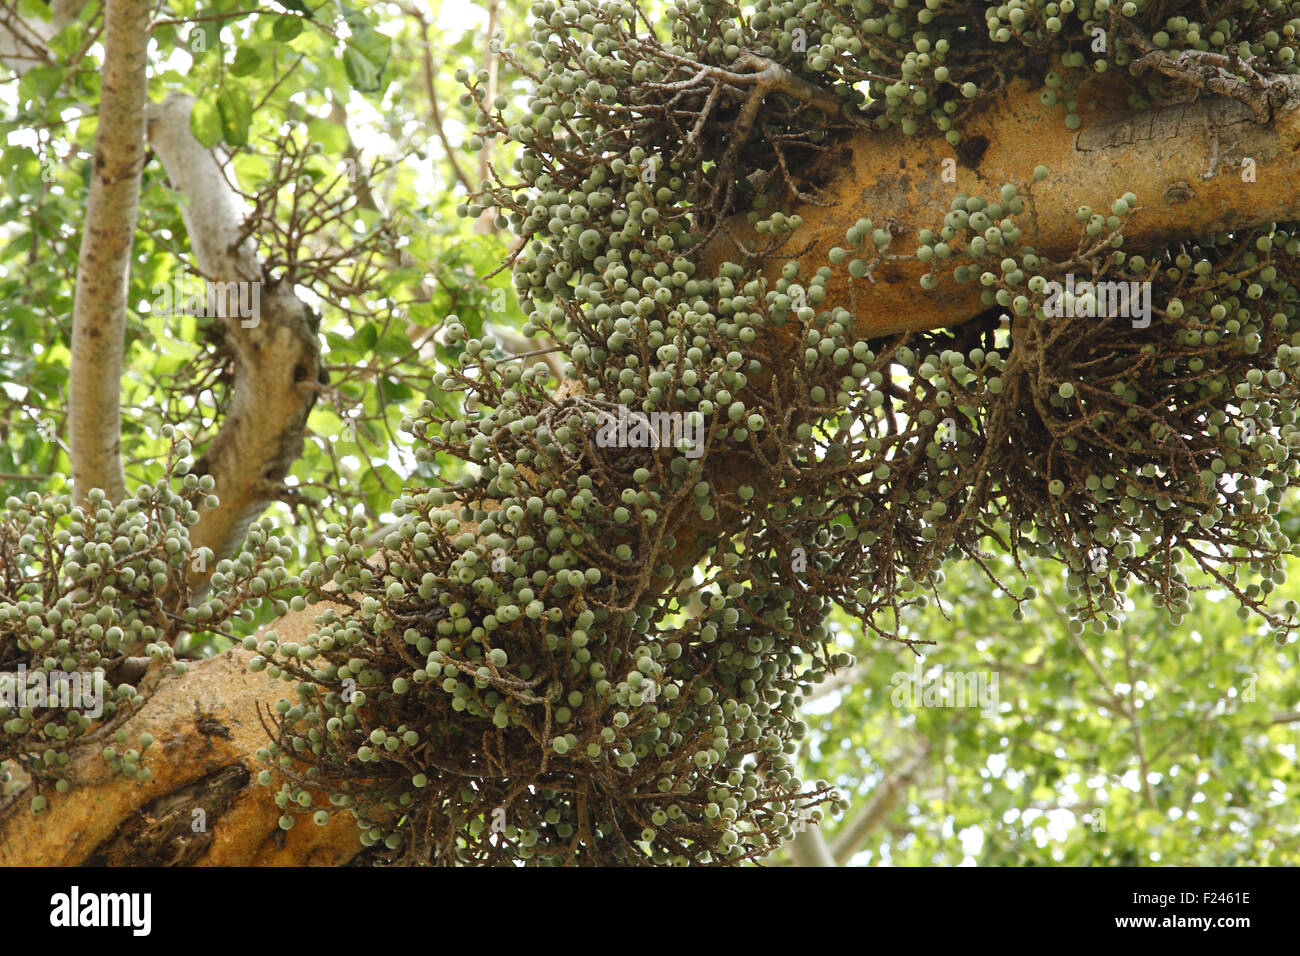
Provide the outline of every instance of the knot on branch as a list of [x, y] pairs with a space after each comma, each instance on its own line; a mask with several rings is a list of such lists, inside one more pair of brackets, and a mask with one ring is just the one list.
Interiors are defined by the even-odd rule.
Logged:
[[1266, 124], [1271, 121], [1273, 108], [1293, 98], [1296, 91], [1285, 77], [1259, 72], [1257, 58], [1242, 57], [1234, 50], [1227, 54], [1208, 51], [1188, 50], [1172, 55], [1147, 46], [1147, 52], [1132, 65], [1133, 75], [1140, 75], [1150, 69], [1194, 87], [1241, 102], [1249, 108], [1256, 122]]

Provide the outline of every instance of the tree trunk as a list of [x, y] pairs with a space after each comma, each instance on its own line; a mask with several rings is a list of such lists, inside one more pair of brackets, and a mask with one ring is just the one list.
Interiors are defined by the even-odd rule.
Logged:
[[[190, 665], [185, 676], [151, 674], [157, 688], [144, 706], [122, 726], [131, 741], [148, 732], [157, 741], [142, 752], [141, 762], [152, 774], [145, 782], [115, 776], [100, 754], [104, 740], [87, 743], [75, 750], [67, 776], [72, 788], [66, 797], [54, 796], [46, 810], [33, 815], [20, 791], [0, 804], [0, 866], [45, 865], [341, 865], [362, 852], [358, 830], [346, 814], [334, 814], [323, 828], [302, 817], [290, 831], [280, 829], [273, 795], [280, 781], [264, 787], [255, 780], [263, 767], [254, 754], [270, 741], [262, 722], [280, 692], [277, 682], [245, 670], [251, 653], [238, 649]], [[277, 630], [286, 640], [306, 636], [312, 617], [326, 606], [319, 605], [277, 621]]]
[[[1135, 114], [1122, 109], [1123, 95], [1099, 80], [1084, 107], [1085, 126], [1074, 133], [1022, 83], [1013, 84], [996, 105], [964, 127], [965, 146], [956, 153], [943, 138], [860, 133], [826, 152], [829, 206], [804, 206], [800, 241], [813, 240], [801, 259], [815, 271], [861, 215], [890, 230], [892, 250], [914, 250], [918, 230], [938, 227], [956, 192], [987, 195], [1006, 182], [1028, 183], [1039, 163], [1049, 174], [1034, 186], [1033, 232], [1024, 239], [1051, 257], [1068, 257], [1081, 238], [1075, 210], [1084, 203], [1102, 209], [1126, 190], [1138, 194], [1139, 207], [1126, 231], [1131, 248], [1158, 248], [1178, 237], [1299, 217], [1300, 79], [1289, 77], [1290, 97], [1265, 125], [1242, 102], [1208, 95], [1190, 104]], [[143, 782], [114, 777], [99, 753], [103, 740], [74, 748], [69, 779], [74, 788], [34, 816], [19, 791], [0, 806], [0, 863], [340, 864], [361, 853], [357, 831], [339, 814], [324, 828], [304, 822], [282, 832], [272, 789], [258, 786], [256, 751], [269, 740], [260, 718], [280, 693], [278, 685], [244, 670], [250, 654], [235, 650], [193, 665], [184, 677], [156, 675], [156, 692], [124, 728], [131, 738], [148, 731], [157, 741], [142, 757], [153, 776]], [[116, 409], [124, 303], [122, 280], [129, 256], [143, 150], [145, 6], [135, 0], [109, 0], [104, 92], [77, 299], [73, 354], [78, 377], [73, 396], [74, 475], [79, 493], [96, 483], [120, 494]], [[204, 540], [220, 553], [267, 501], [295, 452], [320, 362], [304, 314], [286, 300], [265, 330], [229, 330], [246, 351], [246, 368], [259, 385], [240, 396], [206, 460], [228, 512]], [[930, 267], [914, 260], [882, 265], [870, 279], [852, 280], [839, 273], [828, 288], [828, 307], [841, 304], [859, 316], [859, 334], [873, 336], [959, 324], [982, 311], [977, 285], [959, 285], [940, 267], [934, 289], [923, 291], [917, 282]], [[284, 616], [274, 625], [282, 640], [302, 639], [321, 606]], [[697, 526], [702, 538], [718, 538], [736, 527], [742, 515], [719, 510], [714, 520]], [[716, 456], [704, 478], [725, 488], [743, 477], [727, 473], [726, 456]], [[667, 560], [678, 565], [702, 554], [700, 541], [684, 541]], [[211, 271], [249, 280], [261, 277], [227, 264]], [[830, 851], [842, 860], [852, 853], [847, 836]], [[708, 253], [713, 265], [728, 257], [728, 248], [718, 244]], [[870, 811], [855, 822], [854, 835], [877, 822]], [[183, 179], [182, 148], [177, 146], [174, 179]], [[212, 258], [238, 257], [239, 251], [218, 247]], [[190, 222], [197, 248], [204, 229]]]

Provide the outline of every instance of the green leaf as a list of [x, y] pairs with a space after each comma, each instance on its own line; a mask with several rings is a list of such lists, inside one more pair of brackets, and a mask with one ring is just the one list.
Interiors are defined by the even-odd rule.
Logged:
[[384, 400], [389, 403], [404, 401], [414, 394], [411, 388], [398, 380], [384, 376], [378, 383], [381, 389]]
[[25, 18], [35, 18], [48, 23], [52, 18], [52, 9], [43, 0], [19, 0], [17, 7], [19, 15]]
[[412, 350], [411, 339], [404, 334], [404, 330], [394, 329], [392, 333], [378, 342], [375, 350], [378, 355], [390, 358], [402, 358], [408, 356]]
[[223, 133], [221, 115], [217, 105], [215, 94], [209, 89], [197, 99], [191, 111], [190, 122], [191, 131], [200, 144], [206, 147], [212, 147], [221, 141]]
[[346, 42], [344, 58], [345, 71], [354, 88], [361, 92], [378, 92], [386, 84], [382, 81], [383, 73], [391, 53], [391, 39], [374, 29], [360, 12], [352, 11], [346, 14], [346, 21], [351, 31], [351, 35]]
[[349, 44], [344, 53], [344, 61], [346, 73], [354, 89], [360, 92], [374, 92], [380, 90], [380, 71], [359, 51]]
[[235, 76], [245, 76], [255, 72], [262, 62], [262, 56], [252, 46], [241, 46], [238, 50], [229, 71]]
[[77, 21], [67, 26], [47, 42], [47, 46], [56, 59], [63, 60], [69, 57], [80, 47], [84, 32], [84, 27]]
[[341, 124], [328, 119], [314, 118], [308, 122], [307, 130], [308, 135], [312, 141], [320, 144], [325, 154], [336, 155], [343, 153], [349, 143], [347, 131]]
[[221, 121], [221, 125], [224, 141], [233, 146], [247, 145], [248, 140], [248, 131], [252, 121], [252, 103], [246, 91], [239, 87], [226, 84], [218, 95], [218, 105]]
[[233, 161], [239, 181], [246, 186], [255, 188], [265, 182], [270, 177], [270, 165], [264, 157], [246, 154], [239, 154]]
[[364, 350], [368, 350], [373, 348], [378, 338], [378, 331], [374, 323], [366, 323], [356, 335], [355, 340], [358, 347]]
[[291, 41], [301, 33], [303, 28], [303, 18], [298, 16], [280, 15], [274, 21], [272, 28], [272, 35], [275, 40], [284, 43]]
[[59, 90], [63, 82], [64, 72], [61, 67], [52, 65], [35, 67], [22, 76], [19, 86], [20, 97], [43, 102], [52, 98]]

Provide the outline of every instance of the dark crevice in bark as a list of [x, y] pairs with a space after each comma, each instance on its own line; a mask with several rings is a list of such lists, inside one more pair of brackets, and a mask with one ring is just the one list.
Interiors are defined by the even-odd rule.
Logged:
[[221, 817], [250, 785], [251, 773], [244, 764], [234, 764], [220, 769], [139, 809], [87, 857], [85, 866], [184, 866], [193, 864], [203, 857], [213, 839], [214, 828]]

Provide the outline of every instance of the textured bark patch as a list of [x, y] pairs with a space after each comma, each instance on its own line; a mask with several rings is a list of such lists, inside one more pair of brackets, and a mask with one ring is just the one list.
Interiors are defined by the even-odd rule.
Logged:
[[[226, 740], [233, 740], [234, 736], [229, 727], [214, 717], [202, 714], [198, 700], [195, 704], [196, 717], [194, 726], [203, 736], [208, 738], [216, 736]], [[210, 750], [211, 746], [210, 740], [208, 744]]]
[[1195, 106], [1169, 107], [1101, 119], [1081, 130], [1076, 137], [1076, 148], [1083, 152], [1173, 140], [1178, 140], [1197, 134], [1204, 135], [1208, 132], [1224, 133], [1227, 127], [1254, 122], [1251, 112], [1246, 105], [1237, 101], [1214, 97], [1207, 97]]
[[205, 854], [213, 839], [214, 827], [238, 796], [249, 786], [251, 773], [242, 763], [223, 768], [171, 793], [165, 795], [140, 808], [111, 836], [97, 847], [86, 860], [87, 866], [184, 866], [193, 864]]
[[990, 140], [984, 135], [975, 135], [961, 141], [956, 148], [959, 160], [962, 165], [970, 169], [977, 169], [984, 154], [990, 145]]

